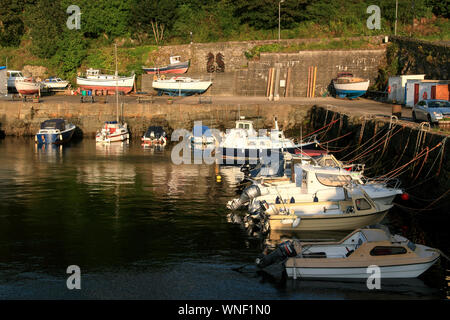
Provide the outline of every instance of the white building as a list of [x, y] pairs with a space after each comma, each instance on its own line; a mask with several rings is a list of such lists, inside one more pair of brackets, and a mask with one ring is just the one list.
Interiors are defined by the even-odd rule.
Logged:
[[404, 75], [389, 77], [388, 84], [388, 100], [400, 104], [405, 104], [406, 100], [406, 87], [407, 81], [412, 80], [419, 81], [424, 79], [425, 73], [420, 75]]
[[[448, 99], [448, 86], [450, 82], [449, 80], [407, 80], [406, 89], [406, 100], [405, 105], [412, 108], [415, 104], [421, 100], [430, 99]], [[439, 90], [437, 89], [439, 86]]]

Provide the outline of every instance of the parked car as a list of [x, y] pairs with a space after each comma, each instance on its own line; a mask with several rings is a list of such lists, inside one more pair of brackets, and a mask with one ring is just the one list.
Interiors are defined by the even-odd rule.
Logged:
[[413, 107], [412, 112], [413, 122], [422, 121], [426, 121], [430, 123], [430, 124], [437, 123], [445, 118], [450, 118], [450, 102], [446, 100], [428, 99], [430, 100], [421, 100]]

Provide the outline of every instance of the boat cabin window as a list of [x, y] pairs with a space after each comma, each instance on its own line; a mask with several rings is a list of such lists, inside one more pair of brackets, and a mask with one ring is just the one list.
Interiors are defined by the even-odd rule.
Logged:
[[393, 255], [402, 254], [406, 254], [407, 250], [403, 247], [380, 246], [377, 246], [370, 251], [370, 255], [373, 256]]
[[322, 185], [334, 187], [338, 187], [343, 186], [351, 182], [352, 178], [348, 175], [336, 175], [320, 173], [316, 173], [316, 177], [317, 179]]
[[248, 124], [243, 123], [239, 123], [238, 126], [239, 129], [248, 129], [246, 130], [250, 129], [250, 125]]
[[363, 198], [359, 198], [361, 199], [356, 199], [355, 202], [357, 209], [361, 211], [362, 210], [366, 210], [371, 209], [371, 206], [367, 200]]

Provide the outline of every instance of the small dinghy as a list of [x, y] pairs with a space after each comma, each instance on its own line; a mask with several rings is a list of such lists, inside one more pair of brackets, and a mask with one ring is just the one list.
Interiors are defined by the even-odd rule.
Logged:
[[160, 126], [149, 126], [143, 137], [141, 138], [142, 144], [142, 146], [146, 146], [157, 145], [165, 146], [167, 142], [167, 135], [163, 128]]
[[70, 141], [75, 131], [76, 126], [70, 123], [63, 119], [52, 119], [41, 122], [40, 129], [35, 137], [35, 141], [40, 144], [61, 144], [66, 143]]
[[271, 253], [256, 259], [256, 265], [262, 269], [278, 264], [282, 264], [289, 278], [344, 278], [366, 279], [372, 274], [368, 270], [369, 266], [379, 266], [381, 273], [381, 278], [416, 278], [431, 267], [440, 257], [440, 251], [423, 245], [416, 244], [399, 235], [391, 235], [388, 230], [380, 228], [367, 228], [355, 230], [339, 242], [304, 242], [297, 240], [290, 240], [282, 243]]

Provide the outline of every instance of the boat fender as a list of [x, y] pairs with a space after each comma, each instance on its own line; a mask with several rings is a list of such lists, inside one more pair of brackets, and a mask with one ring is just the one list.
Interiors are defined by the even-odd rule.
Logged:
[[281, 202], [279, 196], [277, 196], [275, 200], [276, 205], [277, 204], [280, 204]]
[[290, 202], [291, 203], [295, 203], [295, 201], [294, 197], [291, 197]]
[[314, 195], [313, 202], [318, 202], [319, 201], [317, 195]]
[[258, 257], [255, 262], [258, 268], [264, 268], [275, 263], [283, 261], [289, 257], [293, 257], [297, 255], [294, 245], [291, 241], [285, 241], [279, 245], [276, 249], [269, 254]]
[[301, 218], [299, 217], [297, 218], [296, 218], [292, 224], [292, 227], [295, 228], [300, 224], [301, 220]]
[[63, 138], [62, 133], [61, 135], [60, 133], [59, 138], [62, 142]]

